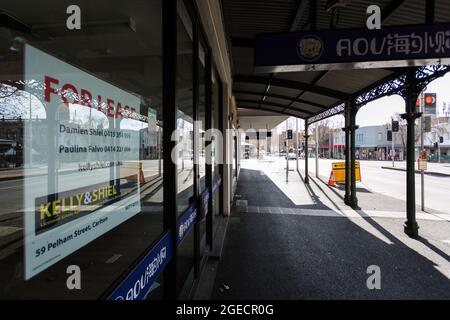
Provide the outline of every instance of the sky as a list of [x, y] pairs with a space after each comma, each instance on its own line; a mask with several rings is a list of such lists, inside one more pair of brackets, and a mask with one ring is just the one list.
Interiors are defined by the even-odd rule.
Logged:
[[[397, 95], [381, 98], [366, 105], [360, 109], [357, 115], [356, 120], [357, 125], [362, 126], [369, 126], [382, 125], [391, 122], [391, 117], [396, 113], [405, 113], [405, 104], [403, 98]], [[431, 82], [424, 92], [427, 93], [437, 93], [437, 105], [438, 115], [443, 115], [443, 102], [450, 106], [450, 73], [447, 73], [446, 75]], [[344, 124], [344, 119], [342, 115], [331, 117], [331, 119], [335, 127], [342, 127]], [[296, 121], [294, 117], [289, 120], [289, 128], [296, 129]], [[282, 123], [277, 130], [281, 131], [286, 129], [286, 123]], [[303, 128], [304, 124], [303, 120], [300, 120], [299, 125]]]
[[[391, 116], [396, 113], [405, 113], [405, 104], [403, 98], [397, 95], [392, 96], [382, 98], [368, 104], [362, 108], [358, 112], [356, 120], [358, 125], [363, 126], [378, 125], [390, 122]], [[430, 83], [424, 93], [437, 93], [437, 105], [438, 115], [443, 115], [442, 108], [443, 102], [450, 103], [450, 74], [448, 73], [443, 77], [439, 78]]]

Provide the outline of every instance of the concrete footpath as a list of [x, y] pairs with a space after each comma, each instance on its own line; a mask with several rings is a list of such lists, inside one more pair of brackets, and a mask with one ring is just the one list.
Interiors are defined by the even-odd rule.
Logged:
[[[437, 212], [429, 213], [418, 212], [418, 223], [420, 227], [420, 239], [414, 240], [404, 235], [403, 226], [406, 217], [404, 201], [371, 192], [358, 185], [360, 210], [352, 210], [343, 203], [343, 189], [328, 186], [325, 181], [312, 177], [309, 186], [305, 186], [298, 172], [291, 172], [287, 184], [284, 169], [275, 163], [250, 160], [243, 163], [237, 188], [234, 209], [230, 218], [222, 256], [217, 268], [217, 272], [211, 292], [210, 299], [434, 299], [450, 299], [450, 215]], [[381, 290], [369, 290], [367, 286], [368, 270], [370, 266], [380, 267]]]

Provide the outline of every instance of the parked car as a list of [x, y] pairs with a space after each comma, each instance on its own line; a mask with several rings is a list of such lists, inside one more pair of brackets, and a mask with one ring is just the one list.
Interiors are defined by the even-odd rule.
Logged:
[[295, 160], [297, 157], [295, 153], [293, 152], [289, 152], [287, 156], [288, 160]]

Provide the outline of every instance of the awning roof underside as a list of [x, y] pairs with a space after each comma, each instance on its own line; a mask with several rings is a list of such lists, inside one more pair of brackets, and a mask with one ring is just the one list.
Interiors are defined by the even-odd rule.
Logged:
[[[238, 110], [243, 108], [276, 112], [305, 119], [313, 117], [335, 107], [351, 97], [359, 95], [378, 84], [397, 78], [401, 72], [400, 68], [318, 71], [259, 74], [254, 73], [253, 52], [254, 35], [260, 33], [282, 32], [308, 30], [310, 19], [309, 0], [222, 0], [223, 11], [231, 49], [234, 77], [233, 91], [236, 98]], [[423, 24], [427, 13], [426, 0], [361, 0], [343, 1], [350, 4], [335, 10], [326, 11], [327, 3], [337, 2], [330, 0], [317, 0], [317, 30], [366, 27], [366, 10], [369, 5], [376, 4], [380, 6], [382, 14], [382, 26], [396, 25]], [[435, 0], [434, 22], [450, 22], [450, 0]]]

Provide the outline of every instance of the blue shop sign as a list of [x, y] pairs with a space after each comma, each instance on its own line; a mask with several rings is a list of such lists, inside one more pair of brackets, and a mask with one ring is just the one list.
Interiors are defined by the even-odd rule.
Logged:
[[[442, 64], [450, 62], [450, 24], [444, 23], [442, 24], [383, 27], [379, 30], [370, 30], [366, 28], [358, 29], [345, 29], [311, 32], [297, 32], [257, 35], [255, 41], [255, 65], [258, 71], [267, 71], [271, 67], [284, 67], [285, 71], [347, 68], [360, 68], [410, 65], [412, 60], [414, 65]], [[284, 68], [279, 68], [280, 72]]]
[[178, 219], [177, 230], [177, 245], [179, 245], [185, 238], [189, 233], [195, 222], [197, 217], [197, 206], [198, 205], [194, 204]]
[[141, 300], [145, 299], [155, 281], [160, 275], [171, 258], [173, 254], [173, 250], [172, 231], [166, 233], [158, 243], [141, 261], [128, 276], [114, 291], [108, 298], [108, 300]]

